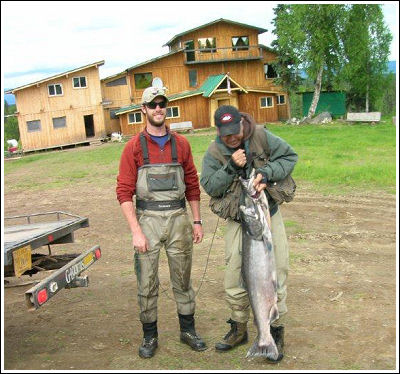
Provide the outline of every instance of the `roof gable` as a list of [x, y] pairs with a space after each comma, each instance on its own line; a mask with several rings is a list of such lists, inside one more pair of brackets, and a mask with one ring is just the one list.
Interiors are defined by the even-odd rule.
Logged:
[[221, 85], [224, 81], [226, 81], [228, 86], [228, 81], [229, 79], [229, 84], [231, 88], [237, 88], [247, 93], [246, 89], [245, 89], [236, 82], [227, 74], [221, 74], [217, 75], [213, 75], [207, 78], [199, 89], [199, 91], [202, 91], [204, 97], [211, 97], [214, 93]]
[[[226, 81], [228, 85], [228, 79], [230, 86], [234, 89], [238, 89], [247, 93], [248, 91], [231, 78], [228, 74], [220, 74], [218, 75], [212, 75], [208, 77], [198, 89], [189, 91], [185, 91], [168, 96], [169, 103], [170, 102], [182, 99], [193, 96], [201, 95], [207, 98], [211, 97], [218, 88]], [[140, 109], [141, 104], [135, 104], [125, 107], [121, 108], [114, 113], [118, 115], [134, 111]]]
[[198, 30], [209, 26], [217, 23], [221, 23], [223, 22], [248, 28], [254, 29], [257, 30], [258, 34], [268, 31], [267, 29], [262, 28], [250, 25], [237, 22], [226, 19], [221, 18], [200, 26], [186, 31], [176, 35], [165, 44], [162, 46], [169, 46], [175, 42], [178, 38], [187, 34]]
[[175, 51], [173, 51], [168, 53], [157, 57], [146, 61], [133, 66], [126, 69], [126, 71], [129, 71], [147, 64], [152, 63], [159, 60], [167, 57], [177, 53], [183, 51], [183, 49], [179, 49]]
[[52, 76], [29, 84], [12, 89], [9, 90], [4, 93], [9, 94], [14, 94], [14, 92], [18, 91], [37, 85], [39, 85], [45, 82], [70, 74], [93, 67], [97, 67], [103, 65], [105, 61], [103, 60], [71, 70]]

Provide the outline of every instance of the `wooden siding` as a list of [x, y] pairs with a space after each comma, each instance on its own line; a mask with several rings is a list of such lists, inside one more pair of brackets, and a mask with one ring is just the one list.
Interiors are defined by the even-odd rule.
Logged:
[[[249, 45], [251, 46], [258, 45], [258, 33], [256, 30], [245, 27], [239, 25], [235, 25], [223, 22], [221, 22], [196, 30], [181, 37], [181, 47], [183, 48], [186, 42], [192, 40], [194, 41], [194, 48], [198, 50], [198, 39], [212, 37], [216, 37], [216, 48], [232, 47], [232, 36], [249, 36]], [[233, 52], [231, 53], [232, 57], [237, 55]]]
[[[129, 77], [126, 77], [127, 81], [127, 85], [110, 86], [112, 87], [107, 86], [107, 82], [111, 82], [120, 78], [125, 75], [122, 75], [113, 79], [105, 80], [101, 81], [102, 98], [103, 102], [107, 102], [103, 105], [104, 111], [104, 119], [106, 134], [109, 135], [113, 132], [117, 132], [121, 131], [120, 122], [119, 118], [111, 119], [110, 114], [110, 109], [117, 109], [132, 104], [133, 100], [131, 99]], [[111, 104], [106, 104], [109, 102]]]
[[278, 117], [279, 121], [285, 121], [289, 119], [289, 113], [290, 113], [288, 101], [288, 95], [285, 95], [285, 104], [277, 105], [278, 109]]
[[111, 110], [118, 109], [120, 108], [118, 107], [109, 106], [109, 107], [103, 107], [104, 117], [105, 131], [107, 136], [109, 136], [114, 132], [121, 132], [120, 121], [117, 115], [117, 118], [111, 118]]
[[[179, 117], [166, 119], [165, 123], [168, 127], [170, 123], [188, 121], [192, 121], [193, 127], [195, 129], [206, 128], [210, 127], [209, 115], [210, 111], [210, 107], [209, 100], [199, 95], [200, 96], [190, 97], [170, 102], [168, 106], [171, 107], [179, 107]], [[129, 124], [128, 119], [129, 113], [120, 115], [120, 122], [121, 130], [124, 136], [129, 136], [137, 134], [145, 128], [145, 117], [142, 113], [143, 122], [136, 124]]]
[[[239, 109], [240, 111], [248, 113], [253, 116], [253, 117], [257, 123], [274, 122], [278, 121], [278, 107], [277, 107], [275, 95], [270, 94], [249, 92], [248, 94], [243, 94], [239, 95]], [[266, 96], [272, 96], [273, 107], [267, 108], [261, 108], [260, 98]]]
[[[230, 77], [248, 91], [248, 94], [242, 93], [238, 95], [233, 92], [232, 96], [224, 97], [232, 105], [238, 106], [239, 110], [253, 114], [257, 121], [263, 122], [283, 120], [289, 118], [289, 104], [277, 105], [276, 100], [276, 95], [285, 93], [279, 85], [274, 84], [273, 79], [265, 79], [264, 64], [273, 62], [276, 58], [275, 52], [262, 48], [262, 60], [250, 60], [215, 62], [190, 65], [185, 64], [185, 52], [181, 51], [161, 58], [135, 68], [128, 72], [131, 92], [131, 103], [139, 105], [144, 89], [135, 89], [134, 75], [138, 73], [152, 73], [152, 78], [159, 77], [167, 88], [167, 96], [198, 89], [206, 80], [209, 76], [229, 73]], [[220, 22], [194, 31], [180, 37], [174, 44], [173, 49], [180, 41], [182, 48], [187, 40], [194, 40], [197, 49], [197, 38], [216, 37], [216, 48], [225, 48], [232, 47], [231, 37], [236, 36], [249, 36], [249, 45], [258, 45], [258, 34], [256, 30], [224, 22]], [[173, 122], [192, 121], [195, 129], [204, 127], [213, 126], [213, 112], [222, 101], [215, 95], [208, 99], [199, 95], [192, 98], [178, 100], [169, 104], [180, 106], [180, 119]], [[127, 122], [128, 114], [123, 114], [120, 120], [121, 131], [125, 135], [136, 133], [145, 125], [135, 125], [134, 129]], [[260, 108], [260, 98], [264, 96], [272, 96], [274, 104], [273, 108]], [[192, 69], [197, 71], [197, 86], [190, 86], [189, 73]], [[252, 90], [270, 91], [270, 93], [250, 91]], [[167, 124], [172, 121], [167, 120]]]
[[135, 84], [134, 75], [140, 73], [147, 73], [151, 72], [153, 78], [160, 77], [168, 89], [167, 95], [187, 90], [189, 86], [189, 79], [187, 69], [183, 63], [183, 57], [182, 53], [177, 53], [164, 58], [129, 71], [128, 75], [131, 87], [132, 96], [134, 104], [140, 104], [144, 89], [136, 89]]
[[[18, 119], [20, 131], [20, 138], [22, 145], [23, 151], [31, 151], [78, 143], [91, 141], [105, 137], [103, 110], [100, 106], [90, 108], [88, 107], [83, 110], [77, 110], [73, 109], [67, 110], [51, 111], [40, 114], [33, 114], [19, 115]], [[95, 136], [90, 138], [86, 137], [84, 118], [85, 115], [93, 115], [94, 130]], [[41, 131], [27, 132], [27, 121], [32, 121], [34, 120], [40, 120], [41, 127]], [[55, 129], [53, 127], [53, 118], [66, 116], [66, 127]]]
[[[42, 149], [71, 144], [87, 141], [83, 115], [93, 115], [94, 129], [95, 135], [89, 139], [92, 140], [105, 137], [104, 115], [101, 102], [102, 98], [98, 68], [92, 67], [56, 78], [15, 92], [18, 115], [18, 119], [22, 148], [26, 151]], [[48, 96], [48, 84], [61, 84], [64, 93], [60, 96]], [[73, 89], [72, 78], [86, 76], [87, 88]], [[41, 131], [27, 132], [27, 121], [40, 120], [41, 126]], [[57, 117], [66, 117], [66, 128], [53, 129], [53, 119]]]
[[[273, 83], [273, 79], [266, 79], [264, 73], [262, 61], [244, 61], [213, 63], [188, 67], [183, 64], [182, 52], [169, 57], [180, 58], [181, 64], [171, 65], [167, 58], [160, 60], [145, 67], [140, 67], [140, 70], [132, 70], [130, 74], [132, 86], [133, 103], [140, 103], [142, 94], [145, 89], [135, 89], [133, 75], [139, 73], [152, 72], [153, 77], [160, 77], [168, 90], [166, 94], [170, 95], [189, 90], [193, 90], [199, 88], [210, 75], [215, 75], [228, 73], [237, 82], [245, 88], [254, 88], [275, 91], [281, 91], [281, 88]], [[189, 70], [197, 70], [197, 85], [192, 88], [189, 84]]]
[[[151, 72], [153, 77], [160, 77], [168, 89], [168, 95], [198, 88], [210, 75], [223, 74], [229, 72], [233, 79], [243, 86], [256, 87], [266, 89], [276, 89], [272, 79], [265, 79], [264, 71], [263, 67], [265, 63], [271, 62], [275, 59], [275, 55], [271, 52], [263, 50], [263, 59], [259, 60], [220, 62], [206, 64], [192, 65], [188, 66], [184, 64], [185, 59], [183, 51], [163, 58], [129, 71], [133, 103], [140, 103], [142, 93], [144, 89], [136, 89], [134, 81], [134, 74]], [[183, 37], [183, 41], [209, 36], [217, 38], [217, 47], [231, 47], [231, 37], [241, 35], [249, 35], [250, 44], [258, 45], [258, 36], [256, 31], [241, 27], [222, 23], [213, 25], [201, 30], [198, 30]], [[197, 70], [197, 86], [192, 88], [189, 84], [189, 70]]]
[[128, 121], [129, 113], [119, 115], [120, 119], [120, 123], [121, 131], [124, 136], [131, 136], [135, 135], [145, 129], [145, 119], [143, 113], [142, 116], [143, 121], [142, 123], [134, 124], [129, 124]]
[[167, 125], [172, 122], [176, 122], [191, 121], [194, 129], [206, 128], [210, 126], [209, 117], [209, 100], [201, 95], [196, 96], [174, 101], [169, 103], [169, 106], [179, 106], [180, 117], [178, 118], [167, 119], [166, 122]]

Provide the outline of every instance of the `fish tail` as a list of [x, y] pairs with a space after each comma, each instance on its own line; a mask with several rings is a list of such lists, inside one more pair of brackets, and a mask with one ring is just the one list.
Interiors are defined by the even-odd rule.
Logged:
[[264, 357], [268, 359], [269, 361], [273, 362], [277, 362], [281, 360], [283, 356], [280, 354], [275, 343], [273, 339], [272, 339], [266, 344], [262, 344], [261, 346], [258, 337], [256, 340], [248, 351], [246, 357]]

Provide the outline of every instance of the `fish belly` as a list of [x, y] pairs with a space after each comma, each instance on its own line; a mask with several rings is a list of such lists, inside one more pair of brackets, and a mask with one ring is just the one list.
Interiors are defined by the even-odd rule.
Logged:
[[254, 240], [245, 233], [243, 235], [243, 275], [249, 297], [258, 334], [257, 338], [252, 346], [249, 350], [246, 357], [258, 356], [262, 356], [274, 361], [278, 359], [279, 355], [276, 345], [270, 333], [270, 325], [278, 316], [276, 285], [276, 276], [275, 263], [273, 255], [273, 250], [268, 250], [268, 245], [263, 241]]

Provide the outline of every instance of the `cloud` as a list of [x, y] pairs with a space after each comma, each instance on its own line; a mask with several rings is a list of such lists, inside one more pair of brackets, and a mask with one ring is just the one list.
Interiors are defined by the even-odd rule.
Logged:
[[27, 75], [43, 75], [47, 76], [49, 74], [56, 74], [54, 75], [73, 69], [73, 67], [68, 67], [64, 66], [66, 67], [51, 68], [43, 69], [44, 68], [33, 70], [18, 72], [16, 72], [4, 73], [4, 78], [14, 78]]
[[148, 31], [152, 32], [157, 31], [166, 30], [168, 29], [172, 29], [176, 27], [176, 25], [168, 24], [161, 24], [159, 25], [153, 25], [149, 27], [148, 26]]
[[[4, 86], [15, 87], [36, 81], [38, 75], [45, 74], [40, 79], [98, 61], [105, 60], [105, 64], [99, 69], [101, 78], [121, 72], [127, 68], [168, 53], [168, 48], [162, 46], [177, 34], [221, 18], [268, 29], [268, 32], [259, 35], [259, 43], [270, 46], [273, 39], [271, 22], [274, 16], [273, 9], [277, 3], [247, 1], [245, 5], [241, 2], [223, 3], [205, 1], [181, 2], [116, 2], [39, 2], [3, 1], [1, 5], [2, 15], [2, 70], [4, 74]], [[392, 27], [397, 28], [396, 22]]]

